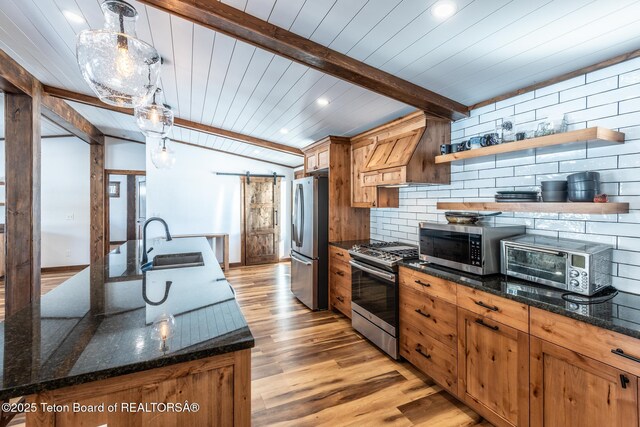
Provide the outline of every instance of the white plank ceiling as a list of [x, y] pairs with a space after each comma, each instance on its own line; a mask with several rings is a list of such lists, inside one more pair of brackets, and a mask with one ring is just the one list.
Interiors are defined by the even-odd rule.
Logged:
[[[431, 15], [430, 8], [436, 0], [222, 0], [234, 7], [467, 105], [640, 48], [640, 0], [456, 0], [458, 12], [448, 20], [440, 21]], [[225, 128], [296, 147], [302, 147], [329, 134], [348, 136], [409, 112], [412, 108], [223, 35], [132, 1], [139, 12], [138, 36], [155, 46], [166, 61], [161, 74], [165, 101], [173, 107], [178, 117]], [[86, 93], [90, 91], [81, 78], [75, 60], [75, 35], [84, 28], [100, 28], [103, 22], [98, 0], [3, 0], [0, 6], [0, 46], [46, 84]], [[173, 135], [177, 139], [248, 155], [255, 147], [177, 128]], [[94, 123], [99, 127], [136, 129], [132, 118], [113, 113], [90, 112], [91, 107], [79, 108], [88, 118], [103, 117]], [[80, 14], [87, 22], [78, 24], [67, 21], [61, 12], [68, 10]], [[323, 108], [315, 102], [321, 96], [331, 103]], [[287, 157], [279, 153], [272, 153], [277, 158]]]

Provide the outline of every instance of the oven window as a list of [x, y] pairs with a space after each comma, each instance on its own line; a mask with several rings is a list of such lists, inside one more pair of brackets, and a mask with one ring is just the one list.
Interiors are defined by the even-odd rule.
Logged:
[[352, 301], [372, 314], [393, 327], [397, 327], [397, 287], [394, 281], [388, 281], [378, 276], [376, 276], [352, 266]]
[[566, 283], [567, 267], [567, 257], [543, 252], [537, 252], [533, 250], [522, 250], [514, 248], [508, 248], [507, 253], [507, 262], [508, 270], [512, 272], [532, 276], [549, 281], [564, 284]]
[[444, 230], [422, 229], [420, 232], [420, 252], [421, 254], [445, 260], [456, 262], [467, 265], [471, 265], [470, 255], [470, 234], [466, 233], [453, 232]]

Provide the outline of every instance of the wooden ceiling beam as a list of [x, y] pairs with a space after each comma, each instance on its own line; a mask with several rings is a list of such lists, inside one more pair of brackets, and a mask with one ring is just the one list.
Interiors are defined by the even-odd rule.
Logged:
[[5, 52], [0, 49], [0, 90], [7, 93], [19, 93], [28, 95], [34, 97], [40, 92], [40, 82], [32, 75]]
[[70, 133], [90, 144], [100, 144], [104, 140], [102, 132], [93, 125], [85, 118], [64, 101], [44, 93], [42, 96], [42, 115]]
[[415, 107], [435, 116], [452, 120], [468, 117], [469, 111], [467, 106], [355, 59], [253, 16], [219, 1], [203, 0], [137, 0], [142, 3], [243, 41], [291, 60], [357, 85], [374, 92]]
[[[174, 126], [209, 134], [268, 149], [298, 156], [303, 156], [302, 151], [297, 148], [232, 131], [176, 117], [174, 120]], [[133, 115], [133, 109], [118, 107], [106, 104], [96, 97], [50, 86], [44, 86], [44, 92], [54, 97], [70, 101], [82, 103], [86, 105], [109, 110], [129, 115]]]

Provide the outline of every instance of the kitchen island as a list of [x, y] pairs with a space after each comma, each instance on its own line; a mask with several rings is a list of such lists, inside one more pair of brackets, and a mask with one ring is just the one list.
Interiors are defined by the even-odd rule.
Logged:
[[2, 370], [0, 374], [0, 400], [27, 395], [25, 404], [11, 408], [27, 411], [27, 426], [136, 425], [250, 425], [250, 350], [254, 345], [254, 339], [235, 299], [234, 293], [205, 238], [184, 238], [171, 241], [157, 240], [150, 242], [149, 259], [165, 254], [203, 254], [197, 265], [181, 268], [154, 269], [145, 273], [140, 270], [140, 241], [129, 241], [28, 306], [0, 323]]

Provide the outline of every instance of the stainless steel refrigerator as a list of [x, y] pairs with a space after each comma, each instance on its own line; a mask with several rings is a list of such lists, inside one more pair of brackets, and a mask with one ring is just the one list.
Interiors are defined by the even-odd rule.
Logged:
[[298, 299], [312, 310], [328, 309], [328, 177], [315, 176], [297, 179], [293, 181], [291, 244], [291, 290]]

